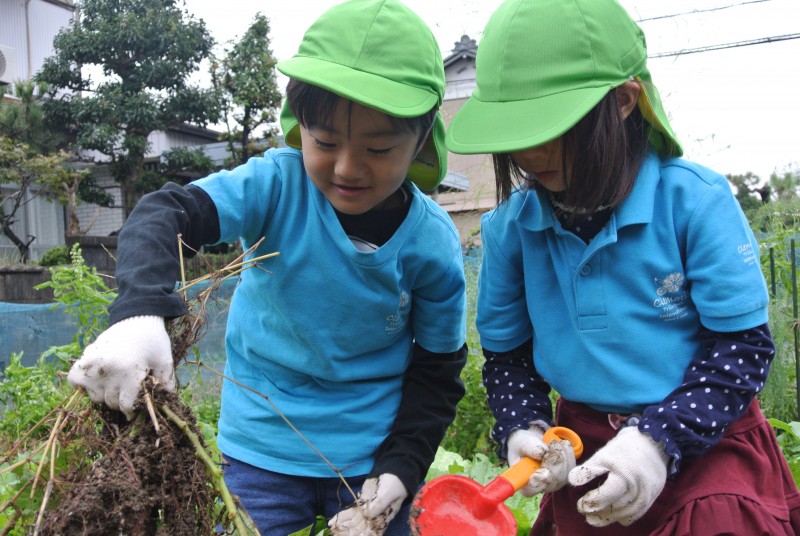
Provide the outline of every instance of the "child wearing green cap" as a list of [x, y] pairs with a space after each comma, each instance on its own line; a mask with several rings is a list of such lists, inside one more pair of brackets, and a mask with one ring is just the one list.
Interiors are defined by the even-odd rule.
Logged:
[[419, 189], [434, 190], [446, 173], [445, 127], [438, 110], [444, 95], [444, 67], [434, 36], [420, 18], [396, 0], [351, 0], [327, 10], [307, 31], [296, 56], [277, 65], [290, 79], [281, 122], [288, 148], [272, 150], [231, 171], [221, 171], [183, 187], [171, 184], [141, 199], [120, 233], [116, 275], [120, 294], [110, 308], [110, 327], [91, 344], [69, 372], [70, 383], [86, 389], [92, 399], [132, 415], [142, 379], [149, 373], [174, 388], [173, 362], [163, 320], [187, 313], [182, 299], [172, 291], [179, 273], [178, 235], [185, 241], [184, 256], [206, 244], [241, 240], [245, 250], [262, 240], [251, 256], [280, 251], [270, 263], [245, 270], [231, 300], [226, 336], [226, 362], [218, 440], [225, 459], [225, 483], [240, 499], [264, 535], [283, 536], [310, 526], [318, 515], [329, 519], [333, 535], [408, 535], [408, 502], [421, 483], [464, 391], [459, 374], [465, 363], [465, 285], [459, 236], [449, 216]]
[[[485, 357], [484, 380], [496, 423], [493, 434], [511, 465], [525, 455], [544, 461], [522, 491], [526, 496], [546, 492], [532, 535], [591, 535], [800, 534], [800, 496], [773, 434], [754, 397], [763, 389], [775, 351], [768, 326], [766, 289], [758, 258], [758, 244], [724, 176], [684, 159], [647, 68], [646, 38], [616, 0], [506, 0], [489, 19], [476, 55], [477, 89], [454, 118], [446, 135], [452, 152], [493, 154], [499, 206], [482, 217], [483, 255], [476, 320]], [[555, 423], [572, 428], [582, 437], [585, 449], [578, 466], [569, 442], [543, 443], [543, 432]], [[559, 394], [554, 420], [549, 394], [552, 388]]]

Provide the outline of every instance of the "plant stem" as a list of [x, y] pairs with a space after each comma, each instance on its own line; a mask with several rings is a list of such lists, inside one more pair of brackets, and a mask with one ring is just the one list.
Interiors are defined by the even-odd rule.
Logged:
[[44, 452], [36, 471], [30, 496], [32, 500], [34, 497], [38, 481], [45, 462], [48, 458], [48, 454], [52, 449], [51, 460], [52, 464], [52, 457], [56, 451], [54, 446], [57, 439], [57, 436], [62, 427], [62, 423], [65, 419], [66, 411], [62, 408], [59, 412], [57, 418], [47, 442]]
[[227, 487], [224, 481], [223, 471], [219, 467], [211, 458], [202, 444], [198, 436], [191, 429], [188, 423], [182, 419], [167, 406], [160, 403], [158, 407], [165, 416], [179, 428], [190, 441], [195, 449], [195, 453], [205, 466], [212, 482], [216, 490], [218, 491], [227, 511], [227, 515], [228, 519], [233, 521], [236, 530], [239, 535], [244, 536], [253, 533], [245, 525], [238, 514], [239, 510], [236, 505], [233, 497]]
[[21, 512], [19, 509], [15, 508], [13, 513], [8, 519], [6, 523], [0, 532], [0, 536], [7, 536], [15, 527], [17, 522], [21, 516]]
[[180, 232], [177, 236], [178, 242], [179, 261], [181, 275], [181, 279], [182, 289], [184, 293], [184, 299], [185, 297], [185, 287], [186, 283], [185, 270], [185, 266], [183, 254], [183, 244], [182, 235]]
[[[279, 255], [279, 252], [273, 252], [235, 264], [231, 264], [219, 271], [225, 272], [249, 268], [259, 261]], [[185, 293], [187, 289], [204, 281], [211, 279], [215, 277], [219, 277], [219, 273], [212, 273], [193, 280], [180, 288], [179, 291]]]

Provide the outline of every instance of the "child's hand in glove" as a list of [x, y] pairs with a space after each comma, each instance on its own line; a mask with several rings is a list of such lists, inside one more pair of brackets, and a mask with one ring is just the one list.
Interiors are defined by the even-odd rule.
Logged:
[[601, 527], [616, 522], [626, 526], [631, 524], [644, 515], [661, 492], [666, 482], [669, 457], [665, 453], [663, 445], [653, 440], [649, 434], [642, 433], [635, 427], [626, 427], [584, 463], [574, 468], [569, 474], [570, 485], [578, 486], [583, 485], [599, 477], [608, 474], [605, 482], [595, 489], [585, 494], [577, 503], [578, 511], [585, 515], [587, 523], [593, 526]]
[[576, 461], [572, 444], [566, 440], [553, 440], [549, 446], [545, 444], [543, 437], [545, 429], [533, 423], [528, 430], [518, 429], [511, 433], [507, 442], [508, 461], [510, 467], [524, 457], [533, 458], [542, 462], [541, 466], [531, 477], [528, 484], [521, 488], [520, 492], [525, 496], [529, 497], [542, 493], [551, 493], [566, 485], [569, 472], [575, 467]]
[[86, 347], [82, 356], [72, 367], [68, 375], [68, 380], [73, 387], [85, 389], [93, 402], [100, 403], [105, 402], [110, 408], [122, 411], [129, 419], [133, 416], [135, 402], [142, 388], [142, 381], [149, 375], [157, 377], [168, 390], [174, 390], [174, 367], [170, 341], [162, 316], [136, 316], [117, 322], [101, 333], [93, 343]]
[[328, 522], [332, 536], [381, 536], [390, 522], [397, 514], [403, 502], [408, 495], [405, 487], [397, 476], [389, 473], [385, 473], [376, 478], [370, 478], [365, 481], [359, 494], [356, 504], [340, 512]]

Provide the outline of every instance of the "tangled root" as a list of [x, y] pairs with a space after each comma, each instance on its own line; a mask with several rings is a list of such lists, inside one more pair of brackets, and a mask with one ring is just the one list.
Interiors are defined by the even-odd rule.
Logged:
[[[120, 412], [107, 409], [103, 404], [93, 407], [99, 431], [85, 431], [96, 437], [82, 436], [91, 443], [90, 449], [96, 461], [88, 467], [78, 468], [58, 483], [64, 495], [57, 506], [47, 514], [39, 534], [46, 535], [148, 534], [178, 536], [214, 535], [216, 495], [209, 485], [206, 470], [186, 434], [173, 422], [157, 413], [158, 429], [143, 412], [128, 423]], [[201, 438], [191, 411], [175, 394], [155, 386], [152, 396], [157, 405], [168, 407], [193, 429], [197, 436]]]

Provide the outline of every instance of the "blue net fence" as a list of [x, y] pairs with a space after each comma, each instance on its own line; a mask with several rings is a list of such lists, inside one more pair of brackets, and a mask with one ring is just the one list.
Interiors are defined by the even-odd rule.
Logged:
[[[74, 318], [65, 312], [64, 307], [51, 304], [19, 304], [0, 302], [0, 371], [4, 370], [14, 353], [22, 353], [22, 365], [34, 365], [44, 351], [52, 347], [64, 345], [71, 342], [77, 330]], [[225, 356], [224, 336], [229, 304], [237, 282], [235, 279], [224, 281], [205, 303], [204, 319], [205, 330], [195, 349], [204, 363], [220, 371], [224, 368]], [[480, 265], [481, 253], [480, 249], [470, 249], [464, 253], [464, 262], [468, 277], [476, 275]], [[187, 300], [191, 301], [204, 287], [191, 287]]]
[[[76, 320], [66, 312], [64, 306], [49, 304], [17, 304], [0, 302], [0, 371], [4, 370], [12, 354], [22, 353], [22, 365], [33, 365], [45, 351], [52, 347], [70, 344], [77, 330]], [[225, 358], [224, 336], [228, 309], [236, 280], [224, 281], [211, 295], [205, 303], [203, 317], [205, 325], [202, 337], [196, 347], [199, 356], [207, 364], [219, 370], [223, 369]], [[191, 289], [187, 297], [190, 302], [204, 287], [200, 285]]]
[[61, 306], [54, 310], [50, 304], [32, 305], [17, 304], [0, 302], [0, 367], [2, 371], [8, 363], [11, 353], [23, 353], [23, 363], [27, 365], [33, 364], [45, 350], [53, 346], [61, 346], [71, 342], [75, 333], [75, 323], [72, 317], [64, 312]]

